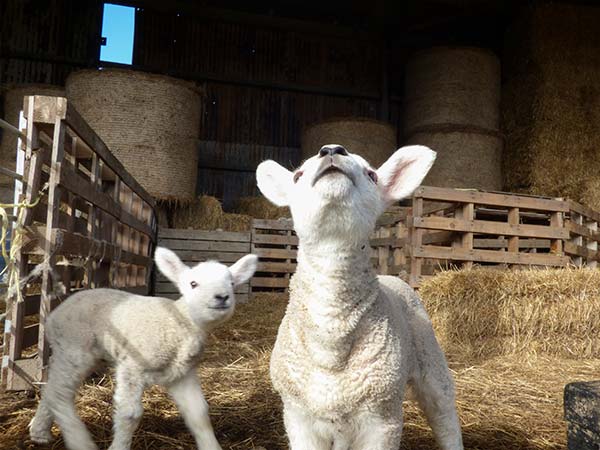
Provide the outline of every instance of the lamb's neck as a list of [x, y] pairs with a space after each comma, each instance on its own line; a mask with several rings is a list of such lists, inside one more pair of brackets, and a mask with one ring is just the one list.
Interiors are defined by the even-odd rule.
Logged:
[[321, 246], [304, 245], [300, 241], [297, 270], [292, 280], [290, 290], [290, 312], [297, 315], [297, 324], [308, 354], [312, 355], [315, 363], [327, 369], [336, 370], [343, 368], [354, 343], [356, 332], [364, 316], [376, 300], [378, 295], [378, 287], [376, 275], [370, 263], [369, 256], [370, 249], [367, 243], [356, 245], [325, 249]]

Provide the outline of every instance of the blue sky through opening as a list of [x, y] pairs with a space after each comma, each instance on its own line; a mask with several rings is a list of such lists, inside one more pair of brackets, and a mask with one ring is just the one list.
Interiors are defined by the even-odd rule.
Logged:
[[102, 37], [106, 37], [106, 45], [101, 47], [100, 57], [101, 61], [121, 63], [124, 64], [132, 64], [133, 43], [135, 23], [135, 8], [124, 6], [105, 3], [104, 8], [102, 32]]

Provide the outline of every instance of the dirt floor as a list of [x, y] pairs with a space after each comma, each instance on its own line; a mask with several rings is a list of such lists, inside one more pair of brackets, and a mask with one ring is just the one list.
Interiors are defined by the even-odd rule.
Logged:
[[[467, 367], [451, 363], [457, 386], [457, 400], [463, 428], [465, 448], [485, 450], [552, 450], [566, 448], [566, 426], [562, 419], [562, 395], [564, 384], [570, 381], [595, 379], [600, 373], [600, 360], [579, 361], [550, 358], [521, 359], [513, 357], [488, 360], [479, 366]], [[277, 328], [285, 309], [285, 300], [271, 296], [262, 296], [239, 308], [234, 319], [213, 335], [200, 370], [203, 386], [208, 400], [217, 437], [224, 449], [287, 449], [279, 398], [271, 389], [268, 377], [268, 361]], [[144, 396], [144, 418], [134, 440], [133, 449], [195, 449], [194, 443], [176, 409], [161, 388], [151, 388]], [[27, 425], [34, 413], [37, 402], [36, 397], [23, 394], [0, 393], [0, 449], [64, 448], [58, 430], [54, 429], [57, 440], [49, 447], [36, 447], [27, 439]], [[78, 406], [83, 418], [101, 448], [108, 448], [111, 435], [111, 410], [112, 378], [108, 375], [88, 383], [82, 388]], [[436, 448], [430, 430], [414, 404], [407, 401], [402, 449], [426, 450]]]

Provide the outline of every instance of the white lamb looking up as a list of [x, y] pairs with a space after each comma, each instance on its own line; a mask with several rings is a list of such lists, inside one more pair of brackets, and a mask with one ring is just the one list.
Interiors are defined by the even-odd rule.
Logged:
[[398, 278], [390, 276], [377, 276], [370, 263], [369, 237], [379, 216], [389, 204], [412, 194], [434, 163], [436, 153], [425, 147], [412, 146], [399, 149], [376, 171], [364, 159], [337, 145], [326, 145], [293, 173], [273, 161], [264, 161], [257, 169], [258, 186], [264, 195], [276, 205], [290, 207], [299, 242], [297, 270], [291, 281], [289, 305], [280, 327], [271, 359], [271, 377], [274, 387], [282, 397], [284, 408], [284, 422], [292, 450], [397, 450], [400, 446], [402, 427], [402, 404], [407, 385], [411, 385], [428, 419], [440, 447], [446, 450], [463, 449], [460, 426], [456, 411], [453, 381], [426, 312], [414, 290]]
[[115, 367], [116, 385], [114, 396], [114, 438], [109, 450], [124, 450], [130, 448], [133, 434], [144, 412], [141, 401], [144, 388], [152, 384], [164, 385], [176, 403], [199, 448], [203, 450], [220, 450], [209, 419], [208, 410], [196, 373], [207, 335], [209, 330], [232, 316], [235, 306], [233, 287], [248, 281], [256, 269], [257, 259], [256, 255], [246, 255], [229, 268], [217, 262], [203, 262], [190, 269], [171, 251], [164, 248], [156, 248], [155, 261], [161, 272], [178, 287], [182, 297], [176, 301], [164, 298], [139, 296], [112, 289], [97, 289], [79, 292], [68, 298], [50, 314], [46, 329], [52, 352], [47, 383], [44, 387], [38, 409], [30, 425], [31, 440], [38, 443], [47, 443], [52, 439], [51, 426], [55, 419], [61, 429], [67, 448], [71, 450], [91, 450], [97, 448], [85, 426], [77, 415], [74, 404], [75, 393], [83, 380], [100, 362], [107, 362]]

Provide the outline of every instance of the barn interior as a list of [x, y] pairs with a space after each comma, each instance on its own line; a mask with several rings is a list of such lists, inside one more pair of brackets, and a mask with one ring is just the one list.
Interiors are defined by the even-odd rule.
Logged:
[[[402, 145], [424, 144], [438, 151], [437, 163], [423, 184], [434, 187], [513, 193], [547, 202], [568, 199], [586, 207], [564, 220], [585, 238], [565, 238], [558, 251], [586, 247], [564, 264], [590, 267], [507, 272], [465, 267], [430, 278], [419, 288], [455, 375], [466, 449], [565, 449], [567, 425], [563, 417], [563, 389], [567, 382], [592, 379], [600, 371], [598, 242], [600, 196], [600, 8], [594, 0], [528, 1], [507, 0], [305, 1], [178, 0], [4, 0], [0, 2], [0, 116], [16, 127], [24, 95], [64, 96], [145, 191], [154, 199], [159, 231], [175, 229], [254, 233], [256, 220], [290, 218], [289, 210], [272, 206], [258, 192], [254, 173], [261, 160], [272, 159], [292, 170], [326, 143], [339, 142], [377, 166]], [[268, 357], [286, 302], [271, 292], [260, 292], [224, 330], [214, 333], [201, 370], [217, 435], [225, 449], [287, 448], [278, 400], [268, 381]], [[134, 448], [193, 448], [193, 441], [164, 391], [155, 388], [145, 396], [146, 415], [134, 442]], [[25, 431], [35, 407], [35, 394], [0, 393], [0, 448], [33, 448]], [[83, 387], [78, 405], [97, 441], [110, 442], [112, 378], [99, 376]], [[129, 7], [133, 20], [130, 63], [102, 60], [102, 50], [112, 42], [105, 34], [107, 4]], [[427, 449], [435, 445], [422, 415], [409, 403], [402, 449]], [[535, 242], [494, 234], [498, 251], [524, 250], [554, 255], [558, 244], [550, 234]], [[14, 135], [0, 128], [0, 166], [16, 171]], [[406, 261], [396, 248], [373, 247], [380, 271]], [[545, 215], [517, 214], [517, 224], [557, 226], [557, 206]], [[400, 219], [394, 219], [376, 236], [381, 247], [400, 235]], [[12, 203], [14, 180], [0, 173], [0, 203]], [[297, 244], [291, 226], [275, 231], [286, 235], [287, 252]], [[452, 251], [465, 244], [452, 239]], [[395, 213], [412, 204], [408, 201], [397, 206]], [[287, 253], [283, 260], [290, 267], [294, 260]]]

